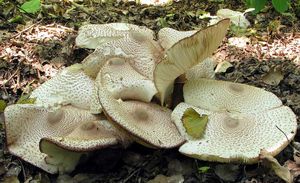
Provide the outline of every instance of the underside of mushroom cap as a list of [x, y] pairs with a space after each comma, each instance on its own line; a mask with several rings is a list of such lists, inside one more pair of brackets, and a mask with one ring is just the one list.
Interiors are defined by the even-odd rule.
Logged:
[[85, 154], [94, 150], [103, 149], [109, 147], [120, 147], [120, 142], [122, 147], [128, 146], [131, 141], [126, 134], [122, 133], [113, 126], [105, 119], [100, 119], [102, 120], [84, 122], [77, 127], [70, 133], [64, 136], [52, 136], [46, 137], [41, 139], [40, 144], [40, 151], [48, 155], [45, 158], [46, 163], [53, 165], [57, 167], [60, 173], [65, 172], [69, 172], [73, 171], [78, 163], [80, 158], [82, 154]]
[[78, 35], [76, 39], [76, 45], [82, 48], [96, 49], [98, 47], [105, 43], [116, 40], [121, 39], [129, 36], [127, 35], [133, 32], [138, 32], [150, 37], [154, 38], [154, 32], [146, 27], [125, 23], [110, 23], [108, 24], [91, 24], [80, 27]]
[[35, 104], [46, 107], [46, 108], [50, 107], [58, 107], [61, 105], [73, 104], [71, 105], [84, 109], [90, 109], [92, 92], [94, 85], [94, 81], [89, 78], [82, 70], [82, 65], [76, 64], [62, 70], [55, 76], [51, 79], [42, 84], [42, 85], [32, 92], [30, 98], [36, 98]]
[[84, 72], [91, 77], [95, 78], [100, 70], [107, 61], [107, 60], [115, 58], [120, 58], [124, 59], [138, 72], [149, 79], [153, 79], [153, 72], [156, 64], [160, 59], [162, 50], [159, 44], [150, 38], [138, 32], [130, 33], [128, 37], [123, 39], [117, 40], [100, 45], [102, 46], [97, 47], [95, 51], [87, 57], [86, 57], [82, 63]]
[[[172, 114], [172, 118], [180, 132], [188, 141], [180, 147], [179, 151], [188, 156], [199, 159], [208, 161], [246, 163], [250, 164], [255, 163], [259, 160], [260, 149], [265, 149], [274, 156], [276, 155], [288, 145], [289, 141], [295, 136], [297, 125], [295, 114], [288, 107], [284, 106], [254, 113], [244, 113], [220, 111], [214, 112], [201, 109], [185, 103], [180, 103], [174, 110]], [[182, 123], [182, 117], [187, 108], [192, 108], [202, 115], [204, 114], [208, 115], [208, 121], [203, 138], [196, 139], [188, 135]]]
[[197, 32], [197, 30], [187, 31], [178, 31], [174, 29], [170, 28], [166, 27], [168, 28], [163, 28], [159, 30], [158, 35], [160, 45], [166, 50], [167, 50], [173, 46], [174, 44], [183, 39], [191, 36]]
[[280, 107], [282, 104], [281, 100], [275, 95], [262, 89], [247, 85], [243, 84], [236, 83], [223, 81], [219, 81], [208, 79], [202, 79], [200, 78], [196, 80], [190, 80], [186, 82], [183, 89], [184, 97], [184, 101], [187, 103], [200, 108], [212, 111], [225, 111], [247, 113], [253, 113], [267, 110], [273, 108]]
[[[107, 128], [98, 122], [93, 122], [99, 120], [99, 116], [92, 115], [88, 110], [84, 110], [67, 105], [55, 110], [47, 109], [30, 104], [18, 104], [9, 106], [4, 110], [7, 141], [8, 148], [11, 153], [37, 166], [50, 173], [57, 173], [57, 167], [48, 164], [44, 161], [45, 155], [39, 151], [39, 143], [42, 138], [48, 138], [52, 140], [62, 147], [73, 150], [75, 149], [80, 150], [92, 150], [96, 148], [106, 147], [118, 143], [118, 135], [114, 138], [108, 134], [110, 131], [103, 135], [103, 131]], [[90, 122], [90, 125], [86, 125], [84, 122]], [[82, 130], [84, 125], [88, 130]], [[86, 137], [91, 137], [90, 142]], [[101, 134], [97, 134], [98, 130]], [[83, 135], [82, 139], [79, 135]], [[92, 127], [89, 130], [88, 127]], [[92, 133], [86, 133], [88, 132], [94, 132]], [[99, 129], [103, 126], [104, 128]], [[106, 137], [103, 139], [99, 138]]]
[[175, 126], [171, 121], [171, 110], [161, 107], [158, 105], [150, 103], [146, 103], [138, 101], [126, 101], [118, 100], [112, 97], [109, 92], [105, 87], [101, 85], [103, 82], [101, 77], [97, 78], [97, 83], [101, 89], [98, 90], [99, 98], [101, 104], [104, 112], [108, 118], [112, 120], [116, 125], [126, 130], [137, 142], [150, 147], [159, 148], [172, 148], [181, 145], [184, 141]]
[[179, 76], [187, 71], [187, 70], [201, 62], [206, 58], [212, 55], [212, 54], [218, 47], [224, 38], [230, 23], [229, 19], [224, 19], [218, 23], [205, 29], [198, 31], [191, 36], [183, 39], [174, 45], [166, 51], [166, 55], [164, 59], [157, 65], [154, 71], [154, 81], [160, 97], [161, 103], [164, 103], [165, 99], [171, 95], [173, 88], [174, 80]]

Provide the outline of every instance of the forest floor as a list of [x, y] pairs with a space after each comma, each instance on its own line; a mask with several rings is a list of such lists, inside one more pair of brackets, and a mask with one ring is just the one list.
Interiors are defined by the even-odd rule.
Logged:
[[[12, 3], [7, 3], [0, 14], [0, 100], [5, 100], [8, 105], [16, 102], [21, 96], [25, 95], [56, 74], [58, 70], [75, 63], [79, 63], [92, 51], [76, 47], [74, 41], [79, 27], [85, 23], [97, 23], [126, 22], [145, 26], [156, 31], [167, 26], [180, 30], [190, 30], [206, 26], [209, 19], [199, 19], [200, 15], [209, 12], [214, 15], [218, 9], [225, 8], [241, 11], [246, 9], [245, 5], [234, 0], [225, 1], [182, 1], [165, 6], [154, 6], [138, 5], [131, 2], [97, 3], [90, 1], [85, 1], [79, 5], [60, 0], [54, 5], [45, 3], [39, 15], [21, 14]], [[169, 150], [153, 150], [135, 144], [125, 150], [111, 149], [96, 152], [90, 160], [78, 166], [75, 171], [67, 175], [51, 175], [8, 153], [5, 144], [4, 120], [2, 112], [0, 116], [0, 181], [9, 182], [89, 182], [146, 182], [154, 178], [153, 182], [185, 182], [189, 183], [198, 182], [243, 182], [247, 183], [266, 182], [283, 182], [273, 172], [266, 169], [259, 164], [251, 165], [223, 164], [202, 161], [189, 158], [178, 153], [177, 149]], [[298, 118], [299, 125], [300, 106], [300, 7], [294, 7], [287, 13], [283, 15], [276, 12], [270, 5], [257, 15], [248, 12], [246, 17], [252, 25], [246, 30], [232, 28], [227, 35], [222, 45], [216, 52], [214, 58], [218, 64], [230, 61], [231, 65], [227, 70], [216, 74], [217, 79], [233, 81], [263, 88], [274, 93], [288, 106], [294, 111]], [[296, 165], [293, 158], [293, 149], [289, 146], [276, 157], [281, 164], [289, 168], [295, 176], [294, 181], [299, 183], [300, 166]], [[294, 140], [300, 142], [300, 132]], [[20, 14], [24, 17], [16, 19]]]

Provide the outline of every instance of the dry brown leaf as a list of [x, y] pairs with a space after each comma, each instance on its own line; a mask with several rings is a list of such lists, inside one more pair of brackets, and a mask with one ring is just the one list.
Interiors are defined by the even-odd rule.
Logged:
[[281, 71], [277, 69], [272, 68], [267, 75], [266, 75], [262, 78], [263, 82], [270, 85], [277, 86], [281, 81], [284, 77]]
[[263, 164], [264, 165], [267, 167], [271, 168], [278, 177], [279, 177], [287, 183], [292, 183], [293, 181], [293, 176], [289, 170], [288, 168], [281, 166], [277, 160], [268, 152], [264, 149], [262, 149], [259, 157]]
[[300, 175], [300, 166], [295, 162], [291, 160], [289, 160], [285, 162], [284, 167], [286, 167], [291, 173], [293, 177], [296, 177]]

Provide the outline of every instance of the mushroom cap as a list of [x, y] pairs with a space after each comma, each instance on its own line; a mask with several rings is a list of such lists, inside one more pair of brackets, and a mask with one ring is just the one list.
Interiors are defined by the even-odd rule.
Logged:
[[[64, 106], [58, 109], [45, 109], [45, 108], [30, 104], [15, 104], [7, 107], [4, 112], [6, 129], [7, 143], [8, 148], [11, 153], [40, 168], [50, 173], [57, 173], [57, 167], [48, 164], [44, 161], [45, 155], [39, 151], [39, 143], [42, 138], [46, 138], [53, 143], [66, 149], [81, 151], [89, 151], [95, 149], [103, 148], [117, 143], [119, 136], [113, 137], [107, 134], [111, 132], [109, 131], [103, 135], [104, 131], [108, 128], [100, 124], [105, 122], [94, 122], [100, 119], [99, 116], [92, 115], [89, 111], [70, 106]], [[93, 122], [92, 125], [86, 125], [89, 127], [94, 127], [86, 131], [82, 130], [83, 122]], [[100, 134], [96, 134], [98, 130]]]
[[196, 32], [196, 33], [189, 37], [184, 38], [167, 50], [165, 58], [157, 65], [154, 71], [154, 80], [155, 84], [160, 96], [161, 102], [164, 103], [165, 99], [172, 94], [174, 80], [179, 76], [184, 73], [189, 69], [197, 64], [201, 62], [206, 58], [212, 55], [212, 54], [218, 47], [222, 41], [226, 33], [230, 23], [229, 19], [224, 19], [218, 23]]
[[104, 112], [108, 118], [114, 122], [118, 126], [126, 130], [131, 136], [135, 140], [143, 145], [156, 148], [172, 148], [181, 145], [184, 141], [175, 126], [171, 121], [171, 110], [167, 109], [155, 104], [150, 103], [146, 103], [138, 101], [123, 101], [120, 99], [118, 100], [112, 97], [105, 87], [101, 86], [102, 82], [101, 77], [97, 77], [98, 82], [97, 83], [101, 89], [98, 90], [99, 98], [101, 104]]
[[[181, 134], [188, 141], [180, 147], [179, 151], [185, 155], [203, 160], [223, 162], [233, 162], [254, 163], [258, 161], [260, 150], [265, 149], [273, 155], [277, 154], [287, 146], [289, 142], [295, 135], [297, 127], [296, 116], [289, 107], [283, 106], [280, 100], [272, 93], [251, 86], [229, 82], [203, 79], [197, 80], [188, 80], [184, 87], [184, 98], [186, 103], [179, 104], [174, 110], [172, 114], [172, 119], [175, 123]], [[190, 136], [186, 131], [182, 123], [182, 117], [187, 108], [192, 108], [202, 115], [208, 115], [208, 122], [202, 139], [196, 139]]]
[[[250, 164], [255, 163], [259, 160], [259, 154], [261, 149], [265, 149], [274, 156], [276, 155], [286, 147], [291, 139], [295, 136], [297, 125], [295, 116], [289, 107], [283, 106], [269, 110], [255, 113], [249, 113], [219, 112], [214, 112], [201, 109], [185, 103], [180, 103], [174, 110], [172, 114], [172, 118], [180, 132], [188, 141], [180, 147], [179, 151], [187, 156], [207, 161], [246, 163]], [[195, 139], [187, 134], [181, 120], [185, 110], [189, 108], [192, 108], [200, 114], [204, 114], [208, 115], [208, 121], [203, 139]], [[281, 129], [286, 135], [286, 136], [280, 131]]]
[[183, 39], [191, 36], [197, 32], [197, 30], [187, 31], [178, 31], [174, 29], [166, 27], [159, 30], [158, 35], [160, 45], [166, 50], [170, 49], [174, 44]]
[[125, 99], [137, 100], [146, 102], [150, 102], [153, 97], [157, 92], [154, 84], [152, 80], [150, 80], [136, 71], [130, 64], [123, 59], [110, 59], [105, 65], [101, 71], [98, 77], [102, 77], [102, 84], [111, 94], [114, 98], [118, 99], [127, 100]]
[[215, 76], [215, 72], [214, 70], [215, 64], [214, 60], [210, 57], [209, 57], [205, 59], [200, 63], [196, 65], [190, 69], [185, 73], [185, 76], [187, 80], [195, 80], [199, 78], [208, 78], [213, 79]]
[[57, 107], [61, 105], [65, 105], [70, 104], [83, 109], [90, 109], [92, 92], [94, 85], [94, 81], [92, 80], [86, 75], [83, 72], [80, 64], [76, 64], [62, 70], [55, 76], [51, 79], [42, 84], [42, 85], [32, 92], [30, 98], [36, 98], [35, 104], [46, 107]]
[[246, 27], [250, 26], [250, 22], [247, 20], [245, 16], [244, 17], [245, 12], [243, 13], [241, 12], [228, 9], [219, 9], [216, 14], [220, 18], [230, 18], [230, 19], [233, 24], [243, 28], [248, 28]]
[[105, 43], [123, 38], [128, 37], [128, 34], [132, 32], [139, 32], [143, 34], [153, 38], [154, 36], [154, 32], [146, 27], [125, 23], [111, 23], [107, 24], [91, 24], [82, 26], [79, 30], [78, 35], [76, 38], [76, 45], [82, 48], [96, 49], [96, 48]]
[[95, 51], [87, 57], [86, 57], [82, 63], [84, 72], [91, 77], [95, 78], [100, 70], [107, 61], [107, 60], [115, 58], [115, 59], [120, 58], [124, 59], [138, 72], [149, 79], [153, 80], [153, 73], [156, 63], [160, 60], [161, 54], [163, 50], [157, 42], [153, 40], [153, 37], [150, 37], [139, 32], [133, 32], [128, 35], [128, 37], [103, 44], [101, 46], [97, 47]]
[[203, 79], [199, 78], [198, 80], [191, 80], [187, 81], [183, 88], [184, 97], [184, 101], [187, 103], [200, 108], [212, 111], [226, 111], [246, 113], [253, 113], [262, 111], [281, 106], [282, 104], [281, 100], [277, 96], [272, 93], [259, 88], [243, 84], [233, 83], [234, 82], [219, 81], [208, 79]]

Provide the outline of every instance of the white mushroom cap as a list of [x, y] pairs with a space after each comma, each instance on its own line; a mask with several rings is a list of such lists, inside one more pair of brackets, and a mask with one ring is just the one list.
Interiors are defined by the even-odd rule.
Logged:
[[101, 89], [98, 90], [100, 102], [107, 117], [111, 119], [118, 126], [126, 130], [131, 136], [135, 141], [144, 145], [156, 148], [172, 148], [181, 145], [184, 141], [177, 130], [175, 126], [171, 121], [171, 110], [167, 109], [155, 104], [136, 101], [125, 101], [114, 99], [110, 94], [105, 87], [101, 86], [101, 77], [97, 78], [98, 82], [97, 83]]
[[121, 98], [122, 100], [126, 99], [137, 100], [146, 102], [150, 102], [152, 98], [157, 92], [153, 81], [148, 79], [137, 72], [129, 63], [122, 59], [110, 59], [107, 63], [103, 68], [101, 72], [102, 81], [102, 85], [110, 92], [113, 97], [117, 99]]
[[218, 81], [207, 79], [200, 79], [196, 80], [190, 80], [185, 84], [183, 89], [184, 97], [184, 101], [187, 103], [200, 108], [212, 111], [226, 111], [246, 113], [253, 113], [262, 111], [281, 106], [282, 104], [281, 100], [275, 95], [262, 89], [247, 85], [223, 81]]
[[[205, 79], [200, 79], [197, 81], [187, 81], [184, 87], [184, 94], [185, 102], [178, 105], [174, 110], [172, 114], [172, 118], [180, 132], [188, 141], [180, 147], [179, 151], [185, 155], [203, 160], [223, 162], [235, 162], [254, 163], [258, 161], [259, 154], [261, 149], [265, 149], [273, 155], [277, 154], [287, 146], [289, 142], [295, 135], [297, 127], [296, 116], [289, 107], [283, 106], [280, 100], [273, 94], [258, 88], [241, 84]], [[186, 131], [182, 123], [182, 117], [187, 108], [192, 108], [202, 115], [204, 114], [208, 115], [208, 121], [203, 138], [197, 139], [190, 136]]]
[[[17, 104], [6, 107], [4, 114], [5, 116], [5, 121], [7, 141], [8, 148], [11, 153], [39, 167], [48, 172], [53, 173], [57, 173], [57, 167], [48, 164], [44, 161], [45, 155], [39, 151], [39, 143], [42, 138], [48, 138], [58, 145], [68, 149], [86, 150], [91, 150], [102, 147], [106, 147], [117, 143], [119, 137], [117, 135], [113, 140], [113, 137], [108, 135], [110, 131], [103, 135], [103, 131], [108, 128], [104, 126], [100, 129], [101, 123], [97, 123], [94, 125], [87, 125], [90, 127], [94, 127], [84, 131], [82, 128], [83, 122], [99, 121], [99, 116], [92, 115], [89, 111], [69, 106], [64, 106], [58, 109], [54, 110], [47, 109], [30, 104]], [[80, 139], [80, 135], [84, 135], [82, 139]], [[98, 135], [96, 131], [101, 131]], [[91, 141], [87, 140], [89, 136]]]
[[92, 78], [96, 78], [99, 71], [108, 60], [114, 58], [119, 58], [126, 59], [135, 70], [141, 74], [149, 79], [153, 79], [153, 72], [156, 64], [160, 59], [162, 51], [161, 46], [150, 37], [139, 32], [131, 32], [128, 37], [110, 42], [101, 45], [101, 46], [97, 47], [95, 51], [87, 57], [82, 61], [84, 72]]
[[65, 105], [70, 104], [83, 109], [89, 109], [91, 104], [91, 100], [92, 92], [94, 85], [94, 81], [92, 80], [86, 75], [83, 72], [80, 64], [76, 64], [71, 66], [64, 69], [51, 79], [42, 84], [42, 85], [32, 92], [30, 98], [36, 98], [35, 104], [46, 107], [57, 107], [61, 105]]
[[91, 24], [80, 27], [77, 38], [76, 39], [76, 45], [83, 48], [95, 49], [101, 45], [108, 42], [120, 39], [127, 37], [130, 32], [139, 32], [153, 38], [154, 36], [154, 32], [146, 27], [125, 23], [110, 23], [108, 24]]
[[227, 31], [230, 22], [227, 18], [214, 25], [206, 28], [197, 32], [191, 36], [183, 39], [174, 45], [166, 51], [166, 56], [163, 61], [158, 64], [155, 69], [154, 74], [154, 81], [160, 96], [161, 102], [164, 103], [165, 99], [172, 93], [174, 80], [179, 76], [184, 73], [189, 69], [205, 59], [206, 58], [212, 55], [213, 52], [217, 49], [224, 37]]
[[185, 73], [185, 76], [187, 80], [195, 80], [199, 78], [211, 78], [211, 79], [215, 77], [215, 72], [214, 70], [215, 64], [214, 60], [210, 57], [209, 57], [205, 59], [200, 63], [196, 65], [190, 69]]
[[174, 29], [166, 27], [159, 30], [158, 35], [160, 45], [166, 50], [170, 49], [174, 44], [183, 39], [191, 36], [197, 32], [197, 30], [187, 31], [178, 31]]

